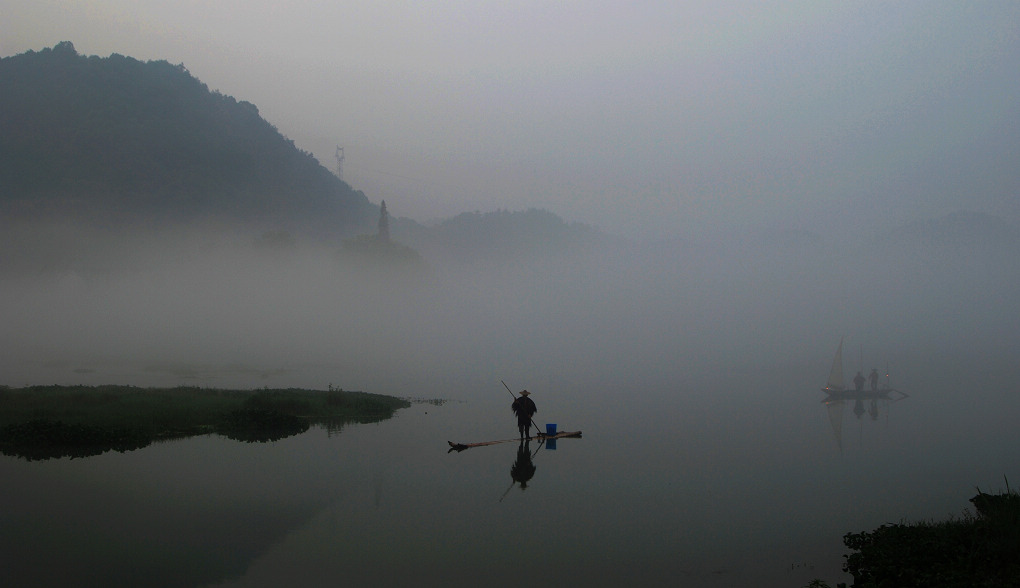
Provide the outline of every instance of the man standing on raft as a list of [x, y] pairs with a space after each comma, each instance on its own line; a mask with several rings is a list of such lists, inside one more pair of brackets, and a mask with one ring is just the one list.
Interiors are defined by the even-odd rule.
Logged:
[[511, 406], [513, 412], [517, 418], [518, 426], [521, 438], [524, 439], [530, 437], [530, 429], [533, 415], [537, 412], [537, 408], [535, 404], [529, 397], [530, 393], [526, 390], [522, 390], [519, 397], [515, 399]]

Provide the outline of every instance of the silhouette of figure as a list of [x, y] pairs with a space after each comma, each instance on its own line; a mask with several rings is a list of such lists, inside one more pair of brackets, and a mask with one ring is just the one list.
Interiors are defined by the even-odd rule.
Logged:
[[876, 369], [873, 368], [869, 376], [870, 386], [872, 391], [877, 391], [878, 387], [879, 375]]
[[534, 402], [529, 398], [530, 392], [526, 390], [522, 390], [518, 398], [515, 399], [511, 406], [513, 412], [517, 417], [519, 431], [522, 440], [530, 437], [530, 428], [533, 415], [537, 412], [537, 408]]
[[857, 392], [863, 391], [863, 387], [866, 380], [859, 370], [853, 380], [854, 385]]
[[531, 441], [522, 441], [518, 448], [516, 460], [511, 468], [510, 473], [513, 480], [520, 484], [522, 491], [527, 487], [527, 483], [534, 475], [537, 468], [533, 463], [529, 445]]

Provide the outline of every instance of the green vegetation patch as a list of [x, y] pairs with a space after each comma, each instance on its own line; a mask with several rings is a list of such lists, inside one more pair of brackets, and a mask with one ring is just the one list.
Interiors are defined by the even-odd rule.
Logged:
[[854, 576], [856, 587], [887, 587], [1020, 586], [1020, 507], [1020, 495], [1008, 488], [1005, 493], [994, 495], [979, 491], [971, 500], [977, 510], [977, 515], [965, 512], [963, 518], [946, 521], [883, 525], [872, 532], [849, 533], [844, 536], [844, 544], [856, 552], [846, 556], [845, 570]]
[[34, 386], [23, 388], [0, 387], [0, 453], [30, 460], [97, 455], [109, 450], [126, 451], [141, 448], [155, 441], [212, 433], [247, 442], [268, 442], [304, 432], [314, 424], [334, 431], [348, 423], [376, 422], [392, 417], [396, 410], [410, 406], [408, 401], [387, 396], [331, 388], [327, 391], [295, 389], [229, 390], [188, 387], [166, 388], [142, 388], [127, 386]]

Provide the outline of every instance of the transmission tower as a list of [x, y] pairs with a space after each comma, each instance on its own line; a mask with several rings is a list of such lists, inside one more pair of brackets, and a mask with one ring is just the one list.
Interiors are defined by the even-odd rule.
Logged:
[[343, 180], [343, 165], [345, 157], [344, 156], [344, 148], [338, 145], [336, 148], [336, 152], [335, 154], [337, 165], [336, 171], [338, 176], [341, 181]]

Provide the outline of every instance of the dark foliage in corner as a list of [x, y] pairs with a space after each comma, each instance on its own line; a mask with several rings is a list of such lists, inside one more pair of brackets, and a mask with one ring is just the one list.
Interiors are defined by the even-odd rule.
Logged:
[[849, 533], [844, 536], [844, 544], [856, 552], [846, 556], [845, 570], [854, 576], [856, 587], [930, 587], [1020, 586], [1020, 563], [1015, 556], [1020, 550], [1020, 495], [1007, 489], [1004, 494], [992, 495], [981, 492], [971, 499], [978, 512], [978, 516], [966, 515], [961, 519], [934, 523], [896, 524], [884, 525], [871, 532]]

